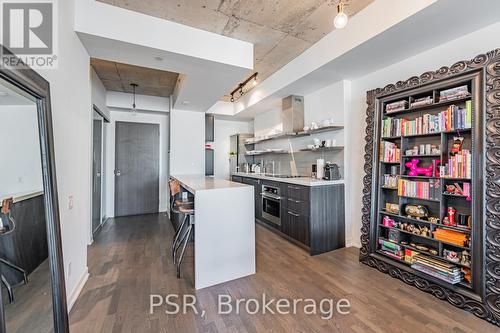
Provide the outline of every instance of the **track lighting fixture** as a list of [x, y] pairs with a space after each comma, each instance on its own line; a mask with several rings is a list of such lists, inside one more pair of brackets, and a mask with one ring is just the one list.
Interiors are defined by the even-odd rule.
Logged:
[[341, 29], [345, 27], [347, 25], [348, 21], [348, 17], [344, 9], [344, 3], [341, 1], [340, 1], [337, 7], [337, 14], [335, 17], [334, 21], [334, 25], [337, 29]]
[[253, 74], [248, 78], [244, 81], [239, 84], [238, 87], [233, 90], [230, 94], [231, 98], [230, 101], [233, 102], [234, 102], [234, 95], [237, 93], [239, 93], [240, 97], [244, 95], [245, 93], [244, 88], [251, 80], [252, 82], [252, 86], [254, 87], [257, 85], [258, 81], [257, 82], [258, 72], [256, 72]]

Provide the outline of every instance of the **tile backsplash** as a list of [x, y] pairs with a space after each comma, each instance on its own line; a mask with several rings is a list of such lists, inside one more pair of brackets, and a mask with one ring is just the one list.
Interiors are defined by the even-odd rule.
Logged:
[[[263, 166], [274, 161], [275, 169], [275, 174], [292, 174], [292, 163], [295, 163], [298, 174], [302, 176], [311, 176], [312, 164], [316, 164], [316, 160], [321, 158], [328, 162], [336, 163], [339, 166], [342, 178], [344, 178], [344, 150], [326, 151], [299, 151], [306, 148], [308, 144], [313, 144], [313, 139], [326, 140], [335, 140], [334, 146], [344, 146], [344, 131], [338, 131], [320, 133], [309, 136], [267, 141], [261, 143], [255, 144], [255, 150], [278, 149], [283, 149], [294, 153], [291, 154], [273, 154], [258, 156], [254, 156], [254, 162], [259, 163]], [[266, 170], [269, 174], [272, 170]]]

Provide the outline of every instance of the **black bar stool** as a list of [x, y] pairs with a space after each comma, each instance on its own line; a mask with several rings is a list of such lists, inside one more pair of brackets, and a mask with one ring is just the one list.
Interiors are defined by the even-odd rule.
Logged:
[[[0, 238], [12, 233], [15, 230], [16, 224], [14, 219], [11, 215], [10, 205], [11, 205], [13, 201], [12, 198], [3, 200], [0, 218]], [[27, 275], [25, 270], [12, 263], [6, 259], [0, 258], [0, 263], [5, 265], [21, 273], [23, 276], [24, 283], [27, 284], [28, 280]], [[0, 285], [2, 284], [6, 287], [10, 303], [14, 302], [14, 296], [13, 292], [12, 287], [8, 281], [2, 273]], [[5, 226], [2, 218], [5, 214], [7, 223]], [[1, 287], [0, 290], [1, 293]]]
[[[186, 207], [184, 206], [179, 208], [180, 212], [184, 215], [184, 220], [182, 224], [180, 229], [179, 234], [182, 234], [179, 241], [174, 245], [174, 250], [173, 254], [174, 260], [174, 264], [176, 264], [177, 270], [177, 278], [180, 278], [180, 271], [185, 252], [188, 242], [189, 242], [194, 231], [194, 211], [195, 213], [194, 207]], [[181, 251], [180, 256], [177, 261], [176, 255], [177, 251], [180, 246], [183, 246]], [[187, 221], [187, 226], [185, 225]]]
[[186, 201], [179, 199], [174, 198], [181, 193], [181, 188], [180, 183], [176, 180], [172, 179], [169, 183], [170, 191], [170, 209], [172, 213], [183, 215], [181, 224], [176, 230], [173, 238], [172, 245], [172, 258], [175, 265], [176, 257], [175, 255], [176, 251], [176, 245], [178, 242], [182, 231], [187, 220], [187, 216], [179, 209], [182, 207], [193, 208], [194, 202], [192, 201]]

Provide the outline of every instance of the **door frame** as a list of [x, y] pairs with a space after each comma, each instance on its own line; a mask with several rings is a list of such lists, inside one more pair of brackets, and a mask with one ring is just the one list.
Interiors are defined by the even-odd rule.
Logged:
[[[91, 185], [90, 196], [90, 207], [89, 228], [88, 237], [89, 235], [88, 243], [89, 245], [93, 243], [94, 239], [94, 235], [101, 229], [107, 219], [103, 219], [103, 213], [104, 193], [105, 195], [104, 186], [105, 186], [104, 177], [105, 171], [103, 167], [105, 165], [104, 160], [105, 156], [104, 151], [105, 142], [104, 127], [106, 123], [110, 123], [110, 119], [96, 104], [92, 104], [90, 122], [91, 127], [90, 144], [90, 167], [92, 171], [90, 175], [89, 181]], [[100, 226], [97, 228], [95, 234], [93, 231], [92, 218], [93, 220], [92, 212], [93, 214], [93, 148], [93, 144], [94, 126], [93, 127], [94, 116], [93, 115], [94, 111], [98, 113], [102, 117], [101, 140], [101, 193], [100, 222]]]

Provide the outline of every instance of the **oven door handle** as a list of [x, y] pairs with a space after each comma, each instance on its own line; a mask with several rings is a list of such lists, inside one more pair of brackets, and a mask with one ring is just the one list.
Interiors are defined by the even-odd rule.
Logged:
[[276, 200], [280, 200], [283, 198], [279, 196], [273, 196], [266, 193], [261, 193], [261, 196], [264, 198], [272, 199]]

